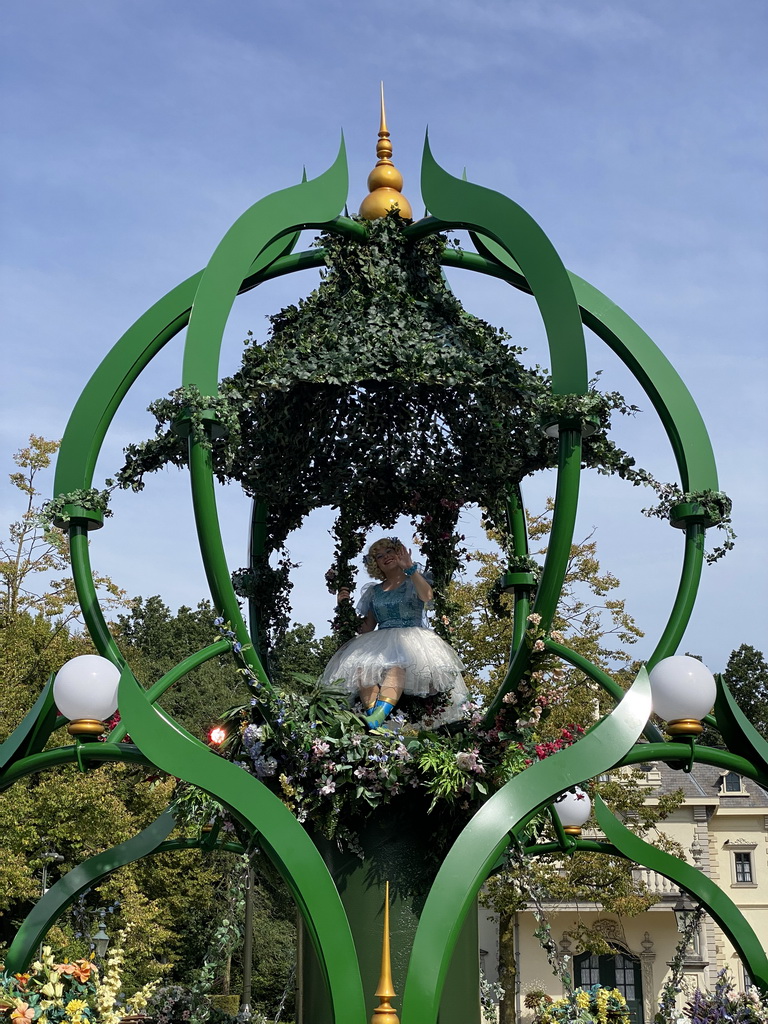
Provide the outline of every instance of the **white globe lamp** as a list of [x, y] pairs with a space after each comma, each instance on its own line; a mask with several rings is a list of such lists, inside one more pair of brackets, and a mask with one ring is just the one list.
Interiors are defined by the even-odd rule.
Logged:
[[582, 827], [590, 817], [591, 811], [591, 802], [587, 793], [578, 786], [573, 789], [560, 794], [555, 800], [554, 804], [555, 810], [566, 834], [576, 836], [581, 835]]
[[714, 676], [703, 663], [687, 655], [664, 658], [649, 672], [653, 711], [667, 723], [667, 732], [673, 736], [695, 736], [704, 731], [700, 721], [711, 709], [715, 701], [717, 691]]
[[64, 664], [57, 674], [53, 686], [54, 700], [59, 711], [69, 720], [68, 731], [71, 735], [98, 735], [105, 730], [105, 721], [113, 715], [117, 708], [120, 671], [111, 661], [96, 655], [83, 655], [74, 658]]

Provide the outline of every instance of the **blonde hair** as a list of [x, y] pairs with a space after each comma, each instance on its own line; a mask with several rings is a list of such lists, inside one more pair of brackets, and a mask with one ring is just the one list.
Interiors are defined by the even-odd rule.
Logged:
[[377, 552], [383, 547], [392, 547], [396, 550], [404, 547], [399, 538], [392, 536], [383, 537], [371, 544], [366, 555], [364, 557], [364, 564], [369, 575], [374, 578], [381, 580], [385, 579], [385, 575], [381, 569], [379, 569], [376, 559]]

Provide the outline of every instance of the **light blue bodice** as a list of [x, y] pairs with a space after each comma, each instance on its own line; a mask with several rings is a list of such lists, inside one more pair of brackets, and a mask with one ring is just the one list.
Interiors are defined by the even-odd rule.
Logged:
[[[407, 578], [400, 586], [392, 590], [385, 591], [381, 584], [370, 584], [363, 589], [357, 608], [358, 614], [365, 615], [372, 609], [380, 629], [411, 627], [425, 627], [427, 623], [424, 604], [419, 598], [412, 580]], [[423, 573], [425, 579], [431, 582], [431, 574]]]

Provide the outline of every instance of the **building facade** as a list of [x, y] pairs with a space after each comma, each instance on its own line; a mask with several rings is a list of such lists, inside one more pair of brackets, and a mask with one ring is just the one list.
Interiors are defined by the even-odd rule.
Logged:
[[[685, 852], [687, 860], [710, 876], [736, 903], [764, 945], [768, 948], [768, 794], [749, 779], [708, 766], [696, 765], [690, 774], [657, 764], [647, 766], [646, 777], [652, 803], [661, 795], [682, 789], [685, 801], [660, 826]], [[648, 911], [629, 919], [604, 912], [598, 904], [544, 904], [561, 953], [568, 955], [574, 985], [588, 986], [597, 982], [622, 990], [632, 1010], [633, 1024], [651, 1024], [680, 938], [678, 919], [694, 906], [669, 880], [648, 869], [635, 866], [634, 875], [657, 898]], [[737, 988], [747, 990], [751, 983], [729, 940], [710, 917], [705, 914], [685, 956], [685, 989], [713, 988], [719, 971], [728, 966]], [[537, 923], [531, 911], [523, 910], [515, 916], [515, 945], [519, 985], [516, 1000], [519, 1021], [531, 1020], [532, 1013], [523, 1005], [526, 993], [541, 989], [556, 999], [563, 994], [561, 982], [553, 976], [545, 954], [534, 935]], [[494, 980], [498, 954], [498, 928], [493, 916], [480, 908], [481, 957], [488, 977]], [[579, 920], [600, 931], [612, 948], [612, 954], [599, 956], [581, 951], [570, 935]], [[584, 838], [602, 838], [597, 831], [584, 830]]]

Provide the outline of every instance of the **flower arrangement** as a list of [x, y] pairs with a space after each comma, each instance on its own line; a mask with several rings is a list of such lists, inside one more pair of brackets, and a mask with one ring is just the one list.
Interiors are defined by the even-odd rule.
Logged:
[[120, 932], [116, 944], [106, 962], [106, 970], [102, 976], [94, 963], [84, 959], [68, 962], [56, 963], [51, 947], [43, 945], [40, 959], [33, 962], [28, 971], [11, 975], [4, 971], [0, 976], [0, 1014], [12, 1024], [88, 1024], [117, 1024], [123, 1016], [142, 1012], [158, 982], [151, 982], [121, 1002], [121, 967], [124, 956], [123, 946], [128, 929]]
[[[463, 723], [449, 730], [438, 728], [439, 700], [403, 699], [390, 720], [387, 737], [369, 733], [360, 707], [350, 708], [346, 693], [322, 686], [309, 675], [296, 674], [297, 690], [288, 693], [259, 683], [241, 659], [241, 671], [247, 678], [251, 694], [250, 704], [232, 709], [224, 719], [230, 736], [219, 750], [274, 791], [302, 823], [307, 822], [328, 838], [335, 838], [356, 850], [360, 825], [381, 806], [407, 794], [424, 802], [426, 811], [441, 806], [439, 826], [447, 828], [529, 764], [575, 742], [584, 731], [573, 725], [550, 743], [536, 743], [533, 738], [536, 715], [518, 725], [522, 708], [506, 703], [489, 730], [481, 728], [485, 700], [478, 695], [465, 702]], [[225, 623], [219, 623], [220, 634], [230, 640], [236, 657], [241, 653]]]
[[536, 1009], [535, 1024], [558, 1024], [568, 1021], [603, 1024], [611, 1022], [618, 1024], [629, 1024], [630, 1018], [629, 1009], [623, 995], [616, 989], [610, 989], [596, 984], [587, 989], [581, 988], [574, 989], [561, 998], [549, 1002], [547, 996], [540, 1000]]
[[718, 973], [714, 993], [697, 989], [684, 1007], [683, 1014], [695, 1024], [715, 1024], [715, 1022], [727, 1021], [733, 1024], [765, 1024], [768, 1020], [768, 1005], [762, 1001], [756, 988], [752, 987], [747, 994], [736, 991], [729, 969], [725, 968]]

